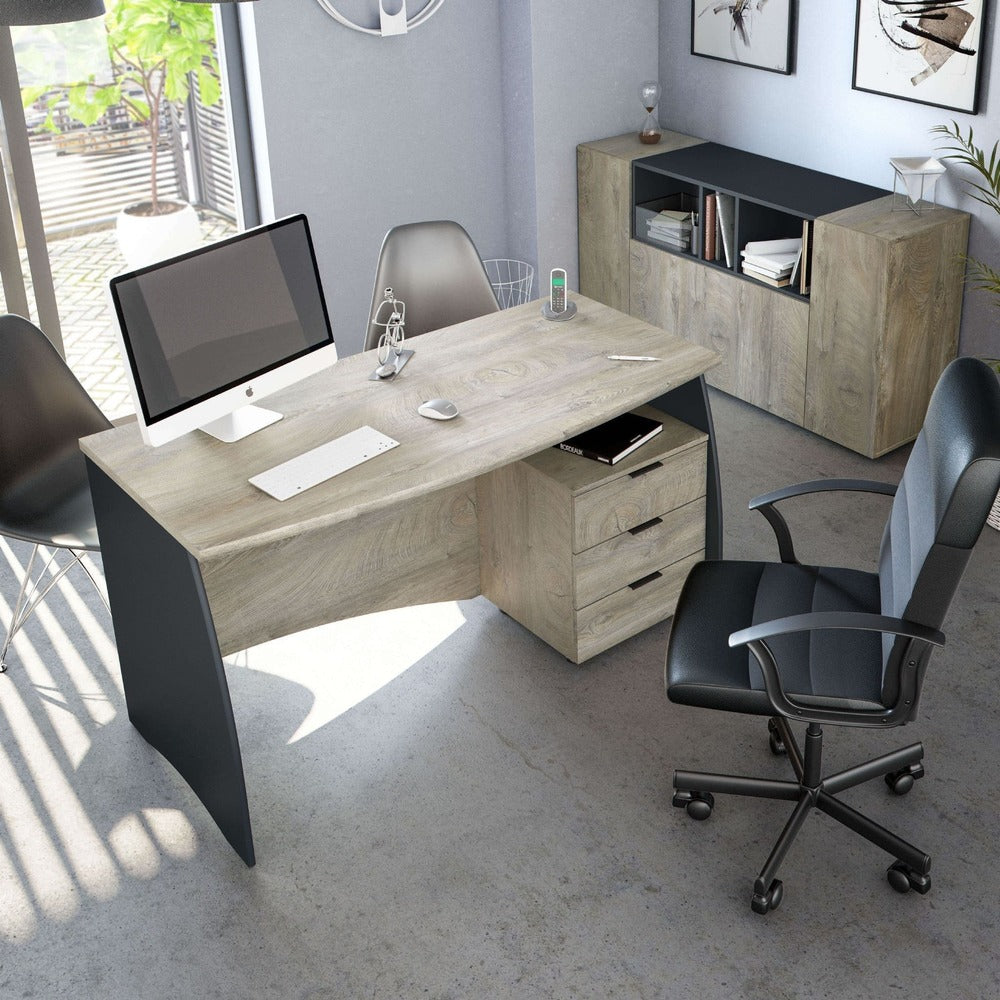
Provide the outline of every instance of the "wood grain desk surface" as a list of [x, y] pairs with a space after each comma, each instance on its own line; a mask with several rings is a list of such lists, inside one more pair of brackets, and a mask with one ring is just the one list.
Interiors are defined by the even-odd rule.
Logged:
[[[227, 445], [197, 431], [156, 449], [145, 445], [134, 422], [82, 439], [83, 452], [201, 562], [296, 536], [305, 528], [336, 524], [448, 487], [525, 457], [653, 398], [705, 372], [719, 361], [717, 354], [582, 296], [575, 296], [578, 314], [568, 322], [549, 322], [540, 315], [541, 300], [423, 335], [407, 344], [417, 352], [402, 373], [390, 383], [367, 380], [376, 363], [374, 352], [343, 358], [333, 367], [264, 400], [264, 405], [284, 413], [283, 420], [238, 442]], [[247, 478], [367, 423], [400, 442], [400, 446], [282, 503], [250, 486]], [[452, 421], [433, 421], [416, 414], [418, 403], [437, 396], [454, 400], [461, 414]], [[664, 360], [650, 363], [610, 361], [608, 354], [652, 355]]]

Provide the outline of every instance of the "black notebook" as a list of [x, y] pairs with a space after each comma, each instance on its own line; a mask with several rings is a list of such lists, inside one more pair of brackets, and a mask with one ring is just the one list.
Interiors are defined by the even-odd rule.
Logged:
[[661, 431], [663, 425], [656, 420], [633, 413], [626, 413], [597, 427], [584, 432], [557, 445], [559, 449], [583, 456], [607, 464], [614, 464], [634, 451]]

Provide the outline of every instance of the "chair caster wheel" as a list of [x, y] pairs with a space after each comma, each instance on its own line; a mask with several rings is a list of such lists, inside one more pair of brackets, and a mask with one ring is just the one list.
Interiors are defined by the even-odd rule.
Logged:
[[710, 818], [714, 805], [714, 798], [711, 793], [694, 791], [675, 791], [672, 801], [673, 806], [686, 809], [688, 816], [695, 820], [702, 821]]
[[924, 769], [922, 764], [916, 763], [896, 771], [884, 775], [884, 781], [891, 792], [896, 795], [904, 795], [911, 790], [915, 781], [924, 776]]
[[787, 754], [787, 749], [783, 740], [779, 729], [776, 723], [773, 719], [769, 719], [768, 723], [769, 743], [769, 747], [772, 754], [776, 756], [781, 756]]
[[930, 890], [931, 880], [929, 875], [922, 875], [909, 868], [903, 861], [897, 861], [887, 869], [887, 879], [894, 890], [902, 894], [914, 890], [921, 894], [925, 894]]
[[[775, 878], [766, 892], [755, 891], [752, 898], [751, 907], [754, 913], [765, 914], [772, 910], [777, 909], [781, 902], [783, 895], [783, 882]], [[755, 886], [755, 890], [760, 887]]]

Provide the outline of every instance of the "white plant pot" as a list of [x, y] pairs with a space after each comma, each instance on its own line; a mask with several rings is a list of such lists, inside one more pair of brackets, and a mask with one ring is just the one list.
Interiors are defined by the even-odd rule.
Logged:
[[175, 211], [155, 216], [146, 216], [131, 214], [129, 206], [122, 210], [117, 217], [117, 237], [120, 249], [130, 269], [138, 268], [200, 246], [201, 236], [199, 220], [195, 209], [189, 204], [184, 204]]

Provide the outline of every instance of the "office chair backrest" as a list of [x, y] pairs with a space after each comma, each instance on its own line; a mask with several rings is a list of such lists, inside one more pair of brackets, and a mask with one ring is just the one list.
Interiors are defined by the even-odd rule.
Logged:
[[384, 329], [373, 323], [386, 287], [391, 287], [396, 297], [405, 303], [404, 335], [408, 338], [497, 311], [500, 307], [475, 245], [463, 227], [453, 221], [441, 220], [401, 225], [390, 230], [385, 236], [380, 253], [375, 280], [365, 350], [375, 347]]
[[[880, 547], [879, 572], [883, 613], [939, 629], [1000, 487], [1000, 388], [995, 372], [976, 358], [965, 357], [952, 361], [941, 376], [931, 398], [925, 420], [907, 461]], [[906, 642], [884, 637], [883, 698], [887, 704], [895, 700], [900, 662]]]
[[[84, 463], [77, 444], [78, 438], [110, 428], [111, 424], [82, 387], [46, 336], [33, 324], [19, 315], [0, 315], [0, 512], [8, 501], [20, 503], [26, 490], [32, 491], [38, 500], [53, 503], [75, 488], [75, 480], [86, 477]], [[73, 476], [65, 475], [66, 465], [73, 466]]]

